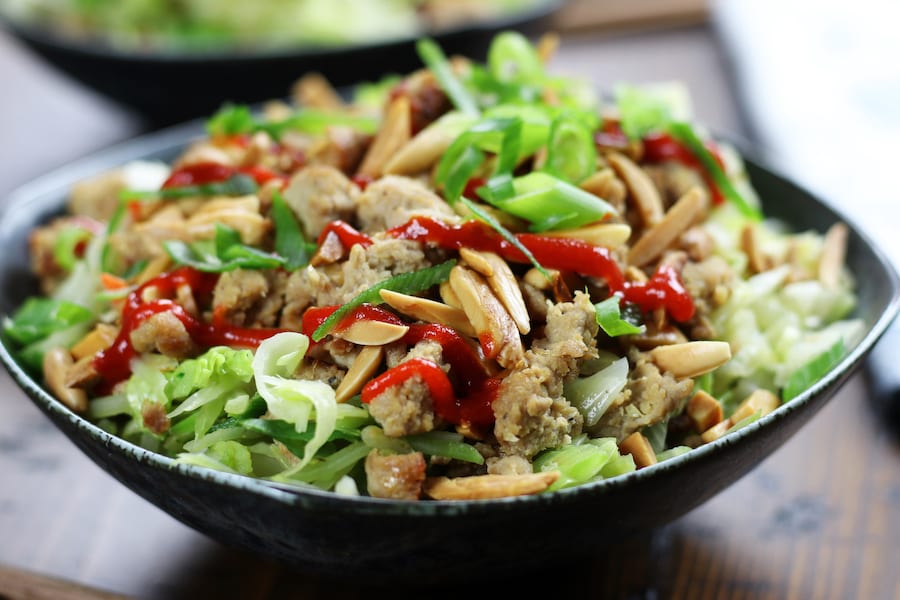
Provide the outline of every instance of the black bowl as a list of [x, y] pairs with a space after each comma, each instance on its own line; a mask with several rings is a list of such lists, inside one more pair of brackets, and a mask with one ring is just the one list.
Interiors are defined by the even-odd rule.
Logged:
[[[224, 101], [251, 103], [284, 96], [294, 81], [306, 72], [315, 71], [324, 74], [336, 87], [376, 79], [384, 75], [411, 72], [421, 65], [415, 51], [415, 39], [410, 37], [350, 46], [250, 51], [227, 50], [198, 53], [176, 52], [129, 52], [95, 41], [64, 37], [47, 30], [7, 21], [6, 27], [26, 45], [54, 66], [109, 97], [137, 110], [154, 125], [171, 124], [207, 114], [219, 108]], [[563, 0], [545, 0], [525, 10], [500, 17], [438, 32], [434, 36], [448, 54], [461, 54], [477, 59], [483, 58], [494, 35], [503, 29], [514, 29], [527, 33], [537, 32], [541, 24], [563, 4]]]
[[[366, 577], [368, 581], [401, 576], [406, 580], [437, 580], [458, 577], [459, 573], [486, 575], [556, 556], [572, 556], [677, 519], [733, 483], [784, 443], [832, 397], [886, 329], [898, 310], [898, 278], [884, 254], [852, 225], [847, 258], [851, 271], [859, 273], [857, 314], [868, 326], [864, 338], [830, 373], [804, 393], [751, 425], [682, 456], [624, 476], [550, 494], [486, 501], [412, 503], [368, 498], [347, 498], [324, 492], [286, 490], [266, 482], [177, 463], [112, 436], [65, 408], [23, 370], [4, 339], [0, 356], [8, 371], [35, 404], [89, 457], [132, 490], [185, 523], [221, 541], [323, 573]], [[201, 131], [201, 124], [194, 123], [134, 140], [50, 174], [12, 194], [0, 224], [0, 247], [7, 248], [0, 261], [0, 310], [9, 313], [30, 293], [26, 241], [30, 228], [60, 211], [69, 186], [77, 180], [136, 158], [170, 159]], [[835, 221], [847, 219], [804, 190], [758, 163], [748, 162], [749, 173], [763, 200], [768, 214], [786, 220], [793, 228], [823, 230]]]

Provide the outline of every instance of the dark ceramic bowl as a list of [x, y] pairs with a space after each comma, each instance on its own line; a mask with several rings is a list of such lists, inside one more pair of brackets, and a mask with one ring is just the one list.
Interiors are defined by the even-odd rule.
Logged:
[[[294, 81], [306, 72], [317, 70], [338, 86], [378, 79], [385, 74], [408, 73], [420, 66], [413, 36], [380, 42], [330, 48], [299, 47], [294, 49], [249, 51], [225, 50], [201, 53], [124, 51], [95, 40], [83, 40], [64, 37], [47, 30], [8, 21], [5, 26], [27, 46], [54, 66], [88, 86], [115, 100], [135, 109], [155, 125], [171, 124], [211, 113], [220, 107], [224, 100], [242, 103], [251, 103], [284, 96]], [[483, 58], [494, 35], [503, 29], [514, 29], [527, 33], [536, 33], [547, 18], [561, 6], [564, 0], [545, 0], [529, 8], [500, 17], [438, 32], [433, 36], [448, 54], [461, 54], [477, 59]]]
[[[412, 503], [368, 498], [348, 498], [317, 491], [286, 491], [262, 481], [181, 464], [113, 437], [66, 409], [21, 368], [4, 340], [0, 356], [9, 372], [35, 404], [91, 459], [134, 491], [188, 525], [219, 540], [319, 572], [379, 579], [395, 576], [423, 580], [498, 572], [552, 556], [571, 556], [597, 549], [605, 543], [657, 527], [685, 514], [736, 481], [784, 443], [827, 402], [858, 365], [890, 323], [898, 309], [898, 278], [883, 254], [865, 236], [851, 227], [847, 261], [852, 272], [860, 274], [856, 315], [866, 322], [866, 336], [835, 368], [810, 389], [757, 422], [719, 440], [669, 461], [617, 478], [550, 494], [486, 501]], [[54, 172], [15, 192], [7, 201], [7, 212], [0, 222], [0, 310], [9, 313], [30, 293], [26, 242], [29, 229], [61, 210], [68, 187], [76, 180], [137, 158], [170, 159], [202, 130], [198, 123], [135, 140]], [[747, 165], [769, 214], [784, 219], [795, 228], [824, 231], [833, 221], [848, 220], [802, 189], [757, 163]]]

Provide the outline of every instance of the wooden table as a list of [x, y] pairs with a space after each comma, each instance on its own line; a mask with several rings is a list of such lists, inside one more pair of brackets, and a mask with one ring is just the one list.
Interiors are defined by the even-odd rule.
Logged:
[[[897, 435], [873, 411], [863, 378], [857, 375], [805, 429], [745, 478], [714, 499], [652, 535], [624, 541], [562, 571], [538, 573], [505, 583], [510, 597], [517, 592], [527, 597], [543, 582], [552, 581], [552, 597], [664, 598], [746, 598], [900, 598], [900, 446]], [[147, 598], [309, 598], [378, 596], [387, 593], [353, 580], [351, 564], [341, 582], [287, 569], [273, 562], [224, 547], [191, 530], [130, 492], [87, 460], [50, 424], [4, 374], [0, 379], [0, 564], [132, 597]], [[5, 37], [0, 37], [2, 159], [0, 163], [0, 199], [13, 187], [54, 166], [139, 131], [140, 123], [135, 116], [89, 93], [51, 71]], [[714, 130], [741, 135], [749, 133], [743, 127], [721, 52], [710, 29], [702, 25], [679, 29], [627, 34], [579, 33], [566, 38], [553, 67], [560, 72], [584, 74], [603, 89], [619, 81], [684, 80], [693, 93], [697, 112]], [[50, 587], [43, 596], [33, 593], [39, 580], [0, 567], [0, 598], [98, 598], [76, 586]], [[390, 591], [393, 597], [457, 597], [483, 592], [482, 587], [463, 586], [455, 590], [402, 589]]]

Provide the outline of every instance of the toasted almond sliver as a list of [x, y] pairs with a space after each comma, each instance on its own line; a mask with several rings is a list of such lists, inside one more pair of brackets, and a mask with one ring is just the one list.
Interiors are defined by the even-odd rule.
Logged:
[[705, 193], [698, 187], [693, 187], [676, 202], [659, 222], [645, 233], [630, 250], [628, 254], [628, 263], [638, 266], [642, 266], [652, 261], [658, 257], [685, 231], [699, 219], [705, 210], [706, 200]]
[[312, 72], [304, 75], [293, 85], [292, 94], [295, 103], [304, 107], [335, 110], [342, 108], [345, 104], [340, 96], [324, 76], [316, 72]]
[[389, 106], [384, 120], [369, 149], [358, 171], [360, 174], [376, 178], [382, 176], [384, 167], [392, 156], [410, 140], [411, 131], [410, 100], [405, 96], [398, 96]]
[[611, 248], [616, 248], [627, 242], [631, 234], [631, 227], [626, 224], [610, 223], [602, 223], [574, 229], [560, 230], [544, 232], [542, 235], [554, 237], [562, 237], [580, 240], [591, 244]]
[[469, 267], [480, 274], [486, 277], [490, 277], [494, 275], [494, 270], [492, 265], [486, 256], [487, 253], [478, 251], [468, 248], [461, 248], [459, 252], [461, 257]]
[[731, 424], [735, 424], [759, 411], [761, 416], [765, 416], [773, 411], [780, 405], [780, 399], [768, 390], [760, 388], [751, 393], [738, 407], [730, 417]]
[[517, 279], [504, 259], [495, 253], [463, 249], [459, 252], [466, 262], [471, 265], [471, 261], [479, 264], [480, 268], [473, 267], [476, 271], [485, 276], [490, 287], [501, 301], [514, 321], [520, 333], [524, 335], [528, 334], [531, 329], [530, 317]]
[[544, 491], [558, 479], [560, 473], [554, 470], [549, 472], [531, 473], [516, 475], [505, 475], [491, 474], [457, 478], [435, 477], [427, 478], [423, 487], [424, 494], [436, 500], [470, 500], [487, 499], [534, 494]]
[[718, 439], [724, 435], [732, 425], [730, 420], [726, 419], [709, 428], [701, 434], [700, 438], [705, 443], [709, 443]]
[[643, 222], [646, 226], [651, 227], [657, 224], [663, 217], [664, 211], [662, 199], [659, 192], [647, 173], [629, 158], [617, 152], [611, 152], [606, 157], [611, 166], [624, 181], [629, 190]]
[[461, 302], [461, 307], [477, 333], [486, 358], [495, 358], [505, 368], [515, 368], [521, 364], [524, 359], [524, 350], [516, 323], [484, 279], [478, 274], [464, 266], [458, 265], [451, 270], [449, 281], [451, 287]]
[[448, 282], [442, 282], [439, 287], [440, 298], [448, 305], [454, 308], [462, 309], [462, 305], [458, 297]]
[[100, 323], [71, 348], [71, 353], [75, 360], [79, 360], [87, 356], [93, 356], [98, 352], [107, 348], [115, 341], [118, 331], [116, 327], [108, 324]]
[[633, 457], [636, 467], [640, 469], [657, 463], [655, 453], [648, 439], [639, 432], [634, 432], [623, 440], [619, 445], [620, 452], [629, 454]]
[[834, 289], [838, 287], [846, 253], [848, 234], [848, 227], [842, 223], [836, 223], [830, 227], [825, 236], [818, 270], [819, 281], [828, 289]]
[[75, 412], [85, 412], [88, 407], [87, 393], [83, 390], [70, 387], [66, 382], [67, 373], [74, 364], [73, 358], [67, 349], [60, 347], [56, 347], [45, 352], [43, 359], [43, 372], [45, 381], [47, 385], [59, 401]]
[[384, 174], [412, 175], [428, 171], [441, 157], [454, 140], [454, 136], [448, 134], [444, 127], [429, 127], [425, 128], [401, 147], [389, 158], [384, 167]]
[[380, 295], [387, 304], [399, 312], [412, 318], [431, 323], [436, 323], [446, 325], [456, 330], [465, 336], [476, 338], [477, 334], [466, 316], [465, 312], [461, 309], [427, 299], [403, 294], [389, 290], [381, 290]]
[[380, 366], [384, 356], [383, 346], [366, 346], [358, 354], [336, 390], [335, 394], [337, 403], [343, 403], [350, 399], [362, 389], [369, 379], [373, 376]]
[[692, 397], [688, 403], [685, 412], [691, 420], [694, 425], [696, 431], [703, 432], [725, 419], [721, 403], [715, 398], [703, 390], [699, 390]]
[[560, 36], [554, 32], [543, 33], [538, 40], [536, 46], [536, 51], [539, 58], [545, 64], [549, 62], [556, 52], [560, 44]]
[[650, 351], [651, 358], [662, 371], [667, 371], [677, 378], [695, 377], [711, 371], [725, 363], [732, 357], [729, 343], [721, 341], [694, 341], [681, 344], [676, 344], [658, 347]]
[[772, 259], [762, 252], [757, 227], [753, 224], [748, 224], [741, 230], [741, 248], [748, 258], [748, 264], [752, 272], [757, 273], [761, 273], [771, 269], [774, 265]]
[[335, 332], [334, 336], [358, 345], [371, 346], [379, 346], [396, 341], [403, 337], [409, 330], [408, 326], [374, 320], [359, 320], [339, 332]]

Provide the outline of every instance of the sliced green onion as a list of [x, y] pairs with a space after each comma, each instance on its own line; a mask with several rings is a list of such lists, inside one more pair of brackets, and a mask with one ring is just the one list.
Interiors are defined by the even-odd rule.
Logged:
[[491, 215], [473, 202], [464, 197], [460, 199], [468, 209], [480, 220], [488, 225], [498, 233], [508, 242], [523, 254], [536, 269], [549, 280], [551, 279], [550, 275], [547, 271], [537, 260], [531, 251], [513, 234], [501, 224]]
[[479, 194], [487, 201], [501, 210], [531, 222], [530, 230], [538, 232], [556, 229], [574, 228], [601, 220], [608, 215], [617, 212], [610, 204], [594, 195], [547, 173], [533, 172], [524, 176], [513, 178], [512, 185], [515, 195], [509, 198], [498, 197], [490, 187], [483, 195], [479, 189]]
[[301, 108], [283, 120], [275, 121], [268, 121], [256, 118], [246, 105], [229, 105], [224, 106], [207, 121], [206, 128], [210, 135], [228, 135], [251, 134], [263, 130], [277, 140], [287, 131], [299, 131], [307, 133], [320, 133], [330, 126], [338, 125], [351, 127], [365, 133], [374, 133], [378, 127], [378, 120], [373, 117], [348, 113]]
[[383, 303], [380, 293], [381, 290], [389, 290], [408, 295], [418, 293], [428, 289], [447, 280], [451, 270], [456, 265], [456, 260], [452, 259], [440, 264], [409, 273], [398, 274], [365, 290], [333, 313], [318, 326], [312, 335], [312, 339], [317, 342], [324, 338], [341, 319], [354, 309], [364, 304], [370, 304], [375, 305]]
[[248, 269], [272, 269], [280, 267], [286, 263], [284, 258], [241, 243], [240, 235], [236, 230], [217, 223], [215, 227], [215, 237], [213, 241], [206, 240], [190, 243], [174, 240], [168, 240], [162, 243], [164, 248], [175, 263], [192, 267], [200, 271], [221, 273], [239, 268]]
[[675, 112], [669, 102], [659, 94], [654, 93], [648, 89], [622, 84], [615, 87], [614, 93], [618, 110], [620, 127], [629, 139], [640, 139], [652, 132], [665, 130], [668, 125], [675, 117]]
[[92, 237], [92, 233], [81, 227], [74, 226], [63, 229], [58, 235], [53, 247], [53, 254], [55, 262], [66, 271], [71, 270], [74, 266], [78, 259], [76, 252], [79, 245]]
[[447, 149], [438, 164], [435, 176], [435, 183], [444, 186], [444, 194], [447, 201], [452, 204], [461, 196], [467, 183], [486, 160], [486, 151], [497, 154], [496, 174], [511, 174], [519, 158], [519, 146], [522, 129], [522, 121], [517, 118], [502, 118], [482, 119], [458, 136]]
[[152, 191], [123, 190], [120, 194], [121, 198], [126, 201], [155, 200], [180, 199], [185, 198], [220, 196], [241, 196], [256, 193], [260, 187], [252, 177], [240, 173], [231, 176], [225, 181], [168, 188]]
[[484, 464], [484, 457], [471, 445], [464, 442], [462, 436], [454, 432], [444, 431], [432, 431], [426, 433], [410, 435], [404, 438], [413, 449], [429, 456], [437, 456], [450, 458], [481, 465]]
[[500, 82], [511, 84], [540, 84], [545, 77], [544, 67], [536, 50], [526, 37], [515, 31], [506, 31], [497, 35], [493, 40], [488, 52], [487, 64], [493, 77]]
[[547, 145], [547, 158], [542, 170], [568, 182], [577, 184], [597, 171], [597, 156], [593, 133], [596, 123], [586, 123], [570, 114], [564, 114], [557, 117], [552, 124]]
[[829, 372], [841, 359], [845, 353], [845, 347], [842, 337], [831, 347], [792, 374], [784, 386], [782, 393], [782, 400], [786, 402], [798, 396]]
[[4, 331], [8, 336], [21, 345], [31, 344], [45, 338], [54, 332], [64, 330], [76, 325], [88, 322], [93, 318], [92, 312], [83, 306], [67, 301], [48, 298], [31, 297], [4, 322]]
[[758, 209], [747, 202], [736, 189], [715, 158], [688, 122], [671, 122], [668, 127], [669, 133], [680, 142], [685, 145], [688, 149], [700, 162], [724, 197], [732, 203], [740, 212], [744, 216], [755, 221], [762, 221], [762, 214]]
[[271, 215], [275, 226], [275, 247], [276, 253], [285, 259], [284, 266], [287, 270], [292, 271], [307, 265], [309, 261], [309, 251], [310, 243], [305, 239], [295, 215], [279, 192], [275, 191], [272, 197]]
[[595, 304], [596, 318], [598, 324], [605, 333], [610, 337], [615, 337], [623, 335], [633, 335], [643, 333], [647, 328], [643, 325], [636, 325], [626, 320], [621, 317], [620, 304], [621, 299], [618, 295], [614, 295], [599, 303]]
[[431, 71], [446, 94], [457, 109], [466, 114], [476, 116], [481, 113], [476, 102], [453, 72], [451, 65], [438, 44], [428, 38], [419, 40], [416, 46], [418, 54], [423, 62]]

